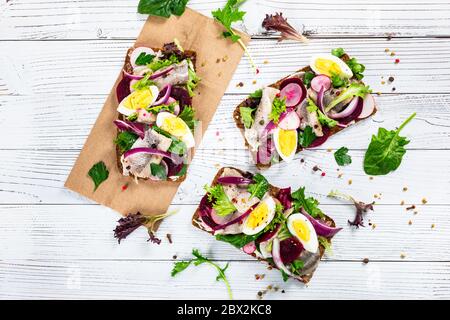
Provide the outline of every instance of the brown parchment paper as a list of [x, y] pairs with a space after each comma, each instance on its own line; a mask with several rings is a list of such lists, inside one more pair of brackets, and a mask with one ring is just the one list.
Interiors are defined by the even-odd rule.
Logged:
[[[124, 177], [118, 170], [116, 162], [116, 150], [113, 141], [117, 133], [113, 121], [117, 116], [116, 110], [118, 103], [115, 92], [115, 88], [122, 76], [120, 70], [118, 78], [106, 101], [66, 182], [65, 187], [101, 204], [109, 207], [123, 214], [134, 213], [138, 211], [146, 215], [154, 215], [166, 212], [181, 182], [141, 180], [136, 184], [131, 177]], [[196, 116], [201, 122], [202, 136], [210, 122], [240, 60], [243, 54], [243, 50], [238, 44], [222, 38], [223, 27], [212, 19], [187, 8], [184, 14], [180, 17], [173, 16], [168, 19], [156, 17], [149, 17], [135, 43], [135, 47], [142, 46], [157, 48], [162, 48], [163, 44], [172, 41], [176, 37], [185, 49], [196, 51], [197, 55], [196, 72], [202, 79], [196, 90], [196, 94], [193, 99], [193, 106], [196, 111]], [[87, 172], [97, 161], [104, 161], [109, 171], [109, 178], [94, 191], [94, 185]], [[240, 33], [243, 42], [247, 44], [250, 39], [248, 35]], [[121, 187], [128, 183], [128, 188], [123, 191]], [[122, 54], [125, 59], [126, 51]], [[215, 61], [220, 58], [219, 64]], [[197, 140], [196, 145], [201, 142]]]

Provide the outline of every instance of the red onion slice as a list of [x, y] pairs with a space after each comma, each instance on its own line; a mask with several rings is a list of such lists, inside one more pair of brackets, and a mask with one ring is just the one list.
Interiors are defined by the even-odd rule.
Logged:
[[141, 138], [143, 139], [145, 135], [145, 126], [142, 124], [128, 121], [120, 120], [113, 120], [114, 123], [120, 131], [130, 131], [136, 134]]
[[165, 104], [168, 100], [170, 97], [172, 86], [171, 84], [168, 84], [160, 91], [164, 92], [164, 95], [159, 99], [152, 104], [155, 106], [159, 106], [157, 105]]
[[337, 113], [332, 111], [329, 112], [328, 115], [330, 118], [335, 119], [340, 119], [345, 118], [351, 115], [356, 109], [358, 107], [359, 97], [354, 97], [346, 107], [341, 111]]
[[332, 227], [321, 221], [314, 218], [310, 215], [302, 208], [301, 209], [301, 213], [310, 221], [314, 228], [317, 234], [317, 235], [322, 236], [329, 238], [333, 237], [333, 236], [339, 232], [343, 228]]
[[124, 154], [124, 158], [126, 158], [132, 155], [139, 153], [145, 153], [153, 155], [161, 156], [172, 160], [175, 164], [180, 164], [183, 160], [181, 157], [173, 153], [163, 151], [156, 149], [143, 147], [139, 147], [137, 148], [131, 149], [125, 152]]
[[141, 75], [136, 75], [128, 73], [127, 71], [123, 70], [124, 75], [131, 80], [139, 80], [143, 78], [145, 77]]
[[261, 235], [256, 241], [258, 243], [260, 243], [272, 240], [278, 233], [279, 229], [280, 231], [281, 224], [277, 224], [275, 228], [271, 231], [268, 231]]
[[163, 70], [164, 71], [159, 71], [152, 74], [149, 78], [151, 80], [153, 80], [160, 77], [165, 75], [174, 69], [174, 67], [169, 67]]
[[222, 177], [218, 178], [217, 182], [221, 184], [233, 184], [237, 185], [250, 184], [253, 182], [251, 179], [243, 178], [245, 177], [231, 176], [224, 176], [226, 177]]

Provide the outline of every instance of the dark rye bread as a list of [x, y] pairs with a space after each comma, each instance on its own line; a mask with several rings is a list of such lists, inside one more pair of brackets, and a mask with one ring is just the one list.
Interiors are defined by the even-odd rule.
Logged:
[[[130, 47], [127, 51], [123, 68], [126, 72], [130, 73], [134, 72], [131, 64], [130, 59], [131, 54], [136, 47]], [[189, 50], [184, 50], [183, 53], [185, 59], [189, 58], [192, 62], [196, 69], [196, 52]], [[120, 160], [122, 154], [121, 153], [117, 145], [116, 146], [116, 161], [119, 171], [119, 172], [123, 172], [123, 168], [122, 164]], [[186, 174], [180, 177], [176, 181], [168, 180], [166, 181], [173, 182], [183, 182], [186, 178]], [[118, 120], [126, 120], [122, 114], [118, 113]], [[150, 48], [155, 52], [162, 51], [162, 48]], [[149, 180], [149, 178], [136, 178], [142, 180]], [[130, 173], [130, 177], [134, 177], [134, 175]], [[117, 134], [119, 134], [120, 130], [117, 130]], [[117, 107], [119, 103], [117, 100]]]
[[[233, 117], [235, 120], [236, 125], [240, 130], [245, 142], [245, 146], [250, 149], [249, 145], [246, 139], [244, 134], [245, 130], [245, 127], [240, 114], [240, 107], [247, 107], [252, 105], [252, 98], [249, 97], [240, 103], [235, 109], [233, 113]], [[274, 83], [268, 86], [274, 88], [279, 89], [281, 84], [284, 80], [293, 76], [300, 72], [311, 72], [311, 67], [307, 66], [281, 79]], [[334, 126], [336, 127], [330, 129], [329, 137], [344, 129], [340, 127]], [[271, 163], [267, 164], [255, 164], [260, 169], [266, 169], [271, 167]], [[350, 58], [346, 53], [340, 58], [345, 62], [349, 60]], [[303, 148], [299, 144], [297, 147], [296, 153], [299, 153]], [[376, 106], [374, 110], [370, 116], [373, 116], [377, 111]], [[356, 119], [355, 122], [356, 123], [360, 121], [366, 119]], [[279, 162], [284, 161], [280, 156]], [[303, 81], [303, 78], [300, 79]]]
[[[207, 231], [200, 227], [201, 218], [199, 213], [200, 209], [200, 205], [194, 213], [192, 219], [192, 224], [193, 226], [210, 234], [213, 235], [212, 231]], [[237, 168], [231, 167], [222, 167], [217, 173], [212, 181], [210, 185], [213, 186], [217, 184], [217, 180], [221, 177], [222, 174], [225, 169], [233, 169], [245, 176], [246, 172]], [[269, 194], [274, 197], [277, 197], [280, 190], [281, 189], [277, 187], [269, 184]], [[263, 258], [258, 258], [254, 253], [250, 255], [257, 259], [266, 263], [273, 268], [279, 269], [276, 265], [272, 263], [268, 260]], [[336, 225], [333, 219], [325, 214], [324, 219], [331, 227], [335, 227]], [[308, 283], [312, 277], [315, 271], [311, 273], [301, 277], [304, 284]], [[325, 251], [325, 247], [319, 242], [320, 259], [322, 259]], [[329, 239], [329, 240], [331, 244], [331, 239]]]

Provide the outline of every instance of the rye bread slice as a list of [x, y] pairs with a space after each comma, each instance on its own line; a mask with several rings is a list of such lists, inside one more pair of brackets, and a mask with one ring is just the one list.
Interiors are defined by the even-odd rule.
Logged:
[[[131, 54], [136, 47], [130, 47], [127, 51], [123, 68], [126, 72], [130, 73], [134, 72], [131, 64], [130, 59]], [[184, 50], [184, 54], [185, 58], [189, 58], [192, 62], [196, 69], [196, 52], [191, 50]], [[122, 154], [116, 144], [116, 161], [119, 171], [119, 172], [123, 172], [123, 168], [122, 164], [120, 160]], [[186, 178], [186, 174], [180, 177], [176, 180], [165, 180], [171, 182], [183, 182]], [[149, 180], [149, 178], [145, 178], [137, 177], [130, 173], [130, 177], [140, 180]], [[118, 120], [126, 120], [122, 114], [118, 113]], [[155, 52], [162, 51], [162, 48], [150, 48]], [[117, 135], [119, 134], [120, 130], [117, 130]], [[120, 104], [118, 100], [117, 105]]]
[[[233, 117], [235, 121], [236, 125], [240, 130], [245, 142], [245, 146], [250, 150], [250, 147], [245, 137], [245, 127], [240, 114], [240, 107], [246, 107], [252, 104], [252, 98], [249, 97], [241, 102], [235, 109], [233, 113]], [[303, 77], [295, 76], [299, 73], [310, 72], [312, 71], [310, 67], [306, 66], [287, 76], [281, 79], [276, 82], [267, 86], [279, 89], [282, 82], [286, 79], [291, 77], [295, 77], [299, 78], [303, 81]], [[333, 135], [346, 128], [336, 127], [330, 128], [330, 132], [329, 137]], [[264, 164], [260, 164], [256, 163], [256, 167], [260, 169], [266, 169], [271, 167], [272, 163]], [[340, 58], [345, 62], [349, 60], [350, 58], [346, 53]], [[296, 152], [297, 153], [304, 149], [304, 148], [299, 145], [298, 144]], [[373, 113], [369, 117], [371, 117], [377, 112], [377, 108], [375, 106]], [[368, 118], [362, 119], [356, 119], [354, 123], [367, 119]], [[284, 161], [280, 156], [279, 162]]]
[[[213, 232], [206, 230], [201, 227], [201, 220], [199, 212], [200, 210], [200, 205], [194, 213], [192, 219], [192, 225], [197, 228], [210, 234], [213, 235]], [[210, 185], [213, 186], [217, 184], [217, 180], [222, 176], [224, 169], [233, 169], [237, 171], [243, 175], [247, 173], [246, 172], [237, 168], [231, 167], [222, 167], [217, 173], [213, 179]], [[279, 192], [280, 192], [280, 188], [269, 184], [269, 194], [274, 197], [277, 197]], [[264, 258], [258, 257], [254, 254], [249, 254], [260, 261], [267, 263], [272, 268], [278, 269], [278, 267], [270, 261]], [[298, 279], [300, 281], [306, 284], [310, 281], [315, 271], [314, 271], [301, 277], [302, 280]], [[325, 214], [324, 218], [331, 227], [335, 227], [336, 225], [333, 219]], [[325, 247], [319, 242], [320, 261], [323, 256], [325, 251]], [[331, 239], [329, 239], [329, 240], [331, 244]]]

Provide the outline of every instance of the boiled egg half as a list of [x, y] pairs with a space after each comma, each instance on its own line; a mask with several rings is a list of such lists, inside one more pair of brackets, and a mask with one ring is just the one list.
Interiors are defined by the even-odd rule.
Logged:
[[304, 249], [312, 253], [316, 253], [318, 249], [318, 240], [316, 232], [312, 224], [304, 215], [300, 213], [296, 213], [289, 216], [287, 222], [287, 226], [291, 234], [297, 238], [301, 243], [303, 245]]
[[186, 123], [180, 118], [171, 113], [167, 112], [160, 112], [157, 116], [156, 121], [156, 125], [165, 131], [171, 134], [185, 143], [187, 148], [191, 148], [195, 146], [195, 142], [194, 137], [190, 129]]
[[345, 62], [339, 58], [333, 55], [329, 54], [322, 54], [320, 55], [314, 55], [310, 62], [310, 66], [313, 71], [317, 74], [327, 75], [329, 77], [336, 75], [347, 78], [352, 78], [353, 74], [351, 70]]
[[256, 207], [243, 222], [242, 232], [247, 235], [255, 235], [261, 231], [271, 222], [275, 215], [276, 208], [276, 204], [274, 199], [270, 196], [265, 196], [261, 201]]
[[126, 116], [129, 116], [136, 112], [139, 109], [143, 109], [153, 104], [156, 100], [158, 96], [159, 92], [158, 88], [155, 86], [148, 86], [150, 87], [134, 91], [121, 101], [117, 109], [118, 112]]
[[294, 157], [297, 149], [298, 137], [297, 130], [285, 130], [277, 127], [274, 131], [273, 136], [275, 144], [275, 148], [282, 159], [287, 162], [291, 161]]

